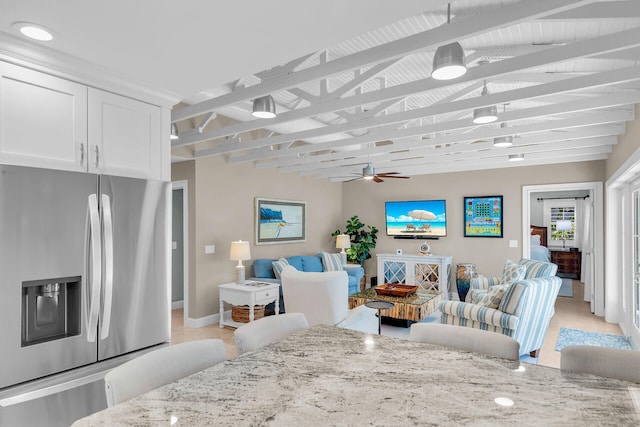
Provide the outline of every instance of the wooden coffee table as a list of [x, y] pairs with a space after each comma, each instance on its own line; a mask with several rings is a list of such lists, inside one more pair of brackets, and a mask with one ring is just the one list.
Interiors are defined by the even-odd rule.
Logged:
[[352, 309], [371, 300], [382, 300], [394, 303], [394, 307], [386, 310], [381, 310], [381, 315], [385, 318], [395, 319], [408, 323], [419, 322], [438, 309], [439, 303], [445, 300], [443, 294], [439, 293], [417, 293], [408, 297], [397, 297], [381, 295], [377, 295], [373, 288], [369, 288], [360, 293], [352, 294], [349, 298], [349, 308]]

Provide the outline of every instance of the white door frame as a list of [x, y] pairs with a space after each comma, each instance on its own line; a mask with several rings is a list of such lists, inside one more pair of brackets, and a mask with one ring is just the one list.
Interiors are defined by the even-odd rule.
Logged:
[[183, 193], [183, 246], [184, 244], [183, 253], [183, 270], [184, 274], [183, 281], [183, 314], [185, 325], [189, 317], [189, 251], [188, 253], [189, 243], [188, 220], [189, 219], [188, 206], [188, 180], [172, 181], [172, 190], [182, 189]]
[[591, 256], [594, 267], [594, 288], [592, 305], [594, 314], [604, 318], [605, 312], [604, 256], [603, 218], [603, 182], [582, 182], [580, 183], [572, 183], [539, 185], [523, 186], [522, 198], [523, 224], [522, 230], [523, 234], [522, 245], [523, 258], [528, 258], [530, 255], [530, 204], [531, 194], [537, 192], [560, 191], [588, 190], [593, 198], [593, 221], [594, 227], [593, 231], [594, 243], [594, 247]]

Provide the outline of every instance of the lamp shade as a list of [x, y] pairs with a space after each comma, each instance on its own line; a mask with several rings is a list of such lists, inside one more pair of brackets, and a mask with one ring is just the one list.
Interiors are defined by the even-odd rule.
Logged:
[[341, 234], [336, 237], [336, 248], [342, 249], [349, 248], [351, 244], [350, 241], [350, 236], [348, 235]]
[[247, 260], [251, 259], [249, 241], [235, 241], [231, 242], [230, 255], [230, 260], [235, 261], [240, 261]]
[[437, 80], [448, 80], [457, 78], [465, 74], [467, 70], [464, 52], [458, 41], [450, 44], [441, 46], [437, 49], [433, 59], [433, 65], [431, 77]]
[[570, 231], [572, 228], [572, 222], [569, 220], [559, 220], [555, 222], [556, 226], [556, 230], [559, 231]]
[[268, 95], [263, 97], [255, 99], [253, 102], [253, 106], [252, 115], [258, 118], [272, 118], [276, 116], [276, 107], [274, 99], [271, 95]]

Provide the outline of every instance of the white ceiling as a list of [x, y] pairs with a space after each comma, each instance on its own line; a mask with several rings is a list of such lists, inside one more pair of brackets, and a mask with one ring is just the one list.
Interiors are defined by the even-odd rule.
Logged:
[[[13, 21], [32, 21], [49, 27], [58, 33], [50, 48], [87, 60], [109, 70], [174, 94], [190, 106], [173, 110], [172, 118], [180, 127], [181, 137], [174, 145], [174, 155], [189, 158], [222, 154], [228, 163], [250, 162], [257, 168], [277, 168], [282, 172], [341, 180], [353, 178], [369, 162], [380, 172], [397, 171], [405, 175], [605, 159], [633, 114], [633, 105], [640, 101], [640, 1], [546, 0], [459, 0], [451, 2], [451, 22], [447, 25], [446, 0], [388, 2], [379, 0], [270, 1], [92, 1], [0, 0], [0, 31], [11, 34]], [[469, 72], [455, 81], [441, 82], [429, 78], [435, 48], [458, 40], [466, 52]], [[278, 104], [278, 118], [257, 120], [250, 117], [251, 100], [271, 93]], [[474, 125], [471, 120], [474, 108], [496, 104], [501, 114], [498, 122], [483, 126]], [[514, 147], [492, 148], [493, 137], [514, 135]], [[525, 154], [524, 162], [507, 162], [508, 154]], [[484, 79], [490, 95], [480, 96]], [[212, 120], [218, 114], [235, 120]]]

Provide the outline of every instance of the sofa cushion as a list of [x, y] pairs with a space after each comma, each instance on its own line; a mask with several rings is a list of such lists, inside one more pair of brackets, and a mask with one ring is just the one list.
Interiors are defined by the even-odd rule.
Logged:
[[287, 259], [282, 257], [275, 261], [272, 262], [273, 270], [274, 273], [276, 278], [281, 278], [280, 274], [285, 266], [290, 265]]
[[253, 273], [254, 277], [276, 279], [274, 272], [272, 263], [275, 260], [271, 259], [255, 259], [252, 264], [253, 268]]
[[332, 253], [322, 252], [321, 254], [322, 258], [322, 262], [324, 267], [324, 271], [343, 271], [342, 257], [340, 253]]
[[517, 264], [511, 261], [512, 260], [507, 260], [502, 273], [500, 280], [499, 285], [509, 285], [516, 281], [524, 278], [526, 271], [526, 266]]
[[311, 256], [295, 256], [287, 257], [289, 264], [295, 267], [298, 271], [311, 272], [321, 272], [323, 271], [321, 258], [320, 255], [313, 255]]

